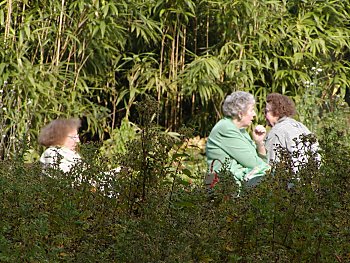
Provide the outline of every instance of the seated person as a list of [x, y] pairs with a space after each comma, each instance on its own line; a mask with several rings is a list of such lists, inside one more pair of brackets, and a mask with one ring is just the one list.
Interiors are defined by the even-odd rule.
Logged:
[[[302, 136], [311, 134], [310, 130], [304, 125], [292, 118], [296, 113], [295, 104], [290, 98], [284, 95], [276, 93], [272, 93], [267, 96], [266, 102], [265, 115], [268, 124], [272, 127], [265, 139], [265, 145], [267, 152], [268, 160], [271, 164], [279, 161], [278, 147], [285, 149], [289, 152], [293, 162], [293, 169], [295, 173], [298, 169], [298, 166], [307, 162], [308, 157], [301, 142]], [[315, 154], [318, 150], [318, 143], [316, 142], [310, 146]], [[317, 153], [316, 157], [320, 161], [320, 156]], [[294, 156], [296, 152], [298, 156]]]
[[[76, 150], [77, 146], [80, 141], [78, 131], [81, 125], [81, 120], [74, 118], [68, 119], [57, 119], [52, 121], [41, 130], [38, 140], [41, 145], [48, 147], [42, 154], [39, 161], [43, 164], [43, 173], [46, 175], [51, 176], [48, 172], [48, 168], [56, 168], [65, 173], [69, 173], [74, 166], [82, 162], [82, 158]], [[93, 179], [89, 179], [89, 183], [94, 187], [92, 188], [104, 191], [104, 185], [108, 185], [108, 178], [109, 178], [119, 172], [122, 168], [118, 167], [108, 172], [103, 172]], [[74, 180], [79, 184], [82, 180], [80, 175]], [[87, 168], [85, 164], [80, 168], [82, 169]], [[107, 195], [113, 196], [110, 191]]]
[[228, 160], [228, 168], [234, 177], [239, 186], [243, 182], [247, 182], [256, 177], [260, 177], [264, 176], [265, 172], [270, 168], [266, 161], [266, 153], [263, 141], [266, 134], [266, 130], [263, 126], [259, 125], [253, 130], [253, 141], [246, 130], [252, 123], [252, 121], [256, 114], [254, 109], [255, 105], [255, 98], [249, 93], [241, 91], [236, 91], [226, 97], [222, 108], [224, 116], [213, 128], [209, 135], [206, 147], [206, 154], [209, 171], [212, 166], [214, 171], [217, 172], [221, 169], [223, 163]]
[[64, 172], [69, 172], [73, 166], [81, 161], [81, 157], [76, 151], [77, 146], [80, 141], [78, 131], [81, 125], [81, 120], [73, 118], [71, 119], [57, 119], [51, 122], [46, 126], [42, 129], [39, 135], [39, 144], [48, 147], [43, 153], [40, 158], [40, 162], [43, 164], [44, 168], [58, 166], [59, 169]]

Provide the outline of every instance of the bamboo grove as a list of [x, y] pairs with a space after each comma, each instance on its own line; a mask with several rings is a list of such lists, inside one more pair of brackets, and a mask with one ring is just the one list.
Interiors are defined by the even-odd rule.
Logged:
[[165, 128], [175, 131], [184, 124], [195, 126], [199, 134], [205, 136], [220, 115], [220, 104], [225, 95], [233, 90], [242, 89], [252, 92], [258, 99], [258, 110], [261, 110], [266, 93], [275, 91], [290, 95], [302, 104], [305, 115], [311, 107], [323, 109], [328, 104], [327, 111], [332, 111], [335, 101], [344, 98], [350, 82], [349, 70], [350, 0], [189, 0], [41, 0], [5, 0], [0, 2], [0, 103], [1, 157], [5, 158], [22, 148], [21, 142], [25, 141], [35, 148], [38, 129], [55, 117], [76, 116], [83, 118], [90, 136], [102, 140], [110, 137], [123, 120], [133, 121], [134, 103], [147, 94], [157, 100], [161, 114], [158, 121]]

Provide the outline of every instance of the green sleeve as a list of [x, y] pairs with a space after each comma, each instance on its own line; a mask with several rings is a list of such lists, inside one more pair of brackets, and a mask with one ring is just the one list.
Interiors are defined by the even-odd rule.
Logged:
[[244, 135], [239, 130], [232, 127], [221, 131], [219, 135], [221, 139], [220, 143], [222, 148], [230, 157], [234, 159], [243, 166], [249, 168], [253, 168], [259, 165], [264, 162], [258, 155], [254, 144], [250, 138], [248, 134]]

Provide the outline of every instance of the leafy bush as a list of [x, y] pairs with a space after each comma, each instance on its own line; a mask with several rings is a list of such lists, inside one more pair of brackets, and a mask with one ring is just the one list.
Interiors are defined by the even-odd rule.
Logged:
[[[85, 162], [75, 168], [68, 174], [52, 171], [51, 177], [41, 175], [41, 166], [25, 164], [22, 159], [1, 162], [0, 169], [0, 262], [338, 262], [348, 262], [350, 249], [349, 222], [350, 208], [349, 147], [340, 129], [326, 129], [319, 138], [322, 151], [322, 164], [320, 168], [312, 161], [299, 170], [298, 179], [292, 188], [287, 187], [293, 175], [288, 162], [281, 162], [256, 188], [241, 188], [239, 198], [237, 185], [224, 168], [220, 173], [220, 181], [212, 194], [208, 193], [202, 184], [188, 184], [181, 175], [195, 176], [191, 171], [180, 166], [184, 156], [179, 149], [184, 145], [157, 127], [153, 121], [156, 106], [151, 99], [139, 112], [142, 119], [138, 135], [126, 145], [126, 153], [117, 156], [124, 168], [117, 174], [101, 177], [101, 171], [108, 170], [108, 163], [100, 153], [98, 145], [84, 145], [82, 152]], [[97, 182], [99, 187], [92, 187], [91, 181]], [[179, 137], [186, 141], [187, 136]], [[115, 195], [109, 198], [111, 191]]]

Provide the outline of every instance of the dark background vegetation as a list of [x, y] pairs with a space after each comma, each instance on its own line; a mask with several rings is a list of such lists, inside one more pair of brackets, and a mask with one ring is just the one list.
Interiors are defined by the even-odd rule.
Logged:
[[37, 136], [40, 128], [54, 118], [75, 116], [84, 119], [83, 141], [103, 141], [124, 135], [119, 129], [123, 122], [138, 125], [135, 104], [146, 93], [157, 100], [160, 114], [156, 122], [169, 131], [178, 131], [183, 125], [193, 128], [196, 135], [206, 137], [215, 123], [221, 116], [221, 103], [225, 95], [235, 90], [245, 90], [255, 94], [259, 113], [256, 123], [264, 122], [262, 111], [266, 94], [270, 92], [280, 92], [294, 98], [298, 105], [299, 117], [314, 133], [319, 129], [320, 117], [334, 111], [336, 107], [342, 104], [349, 86], [349, 1], [318, 1], [314, 0], [300, 1], [272, 0], [198, 1], [185, 0], [169, 1], [144, 0], [128, 1], [75, 0], [49, 1], [6, 1], [0, 3], [0, 77], [1, 95], [0, 106], [2, 138], [0, 142], [2, 160], [23, 148], [20, 141], [26, 140], [33, 153], [30, 158], [35, 159], [42, 150], [37, 145]]

